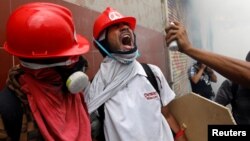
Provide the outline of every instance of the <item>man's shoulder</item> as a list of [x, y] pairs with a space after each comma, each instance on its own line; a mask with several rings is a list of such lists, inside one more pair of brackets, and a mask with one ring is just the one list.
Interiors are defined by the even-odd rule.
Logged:
[[1, 88], [0, 95], [0, 104], [5, 103], [4, 101], [7, 99], [9, 99], [7, 98], [11, 95], [11, 91], [6, 87], [5, 86], [2, 90]]
[[[0, 136], [0, 140], [2, 139], [7, 140], [8, 137], [10, 137], [14, 140], [18, 140], [20, 135], [19, 129], [21, 129], [22, 121], [22, 115], [23, 111], [22, 109], [21, 102], [18, 97], [14, 94], [15, 93], [8, 88], [6, 87], [0, 91], [0, 110], [1, 126], [0, 126], [2, 133], [3, 136]], [[8, 129], [9, 136], [8, 136], [6, 131], [7, 131]]]
[[8, 87], [3, 87], [5, 88], [1, 89], [0, 94], [0, 99], [1, 101], [9, 98], [12, 97], [13, 93]]
[[223, 81], [221, 85], [224, 86], [231, 86], [232, 85], [232, 81], [231, 81], [227, 79]]
[[162, 72], [160, 68], [156, 65], [152, 64], [148, 64], [148, 65], [150, 68], [154, 73], [157, 72]]
[[1, 113], [4, 112], [8, 111], [11, 112], [18, 110], [18, 108], [16, 108], [21, 106], [21, 102], [20, 101], [11, 90], [6, 87], [4, 87], [0, 92], [0, 111]]

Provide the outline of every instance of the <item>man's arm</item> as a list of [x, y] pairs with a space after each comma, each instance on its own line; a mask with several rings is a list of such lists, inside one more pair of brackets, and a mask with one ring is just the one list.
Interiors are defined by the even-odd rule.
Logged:
[[216, 83], [217, 81], [217, 77], [214, 73], [210, 75], [211, 79], [212, 82]]
[[185, 53], [191, 57], [202, 62], [212, 68], [225, 77], [233, 81], [248, 87], [250, 87], [250, 63], [240, 60], [224, 56], [210, 52], [204, 51], [200, 49], [196, 48], [191, 48], [191, 47], [186, 50], [182, 53]]
[[[180, 131], [182, 130], [180, 126], [173, 115], [172, 115], [167, 106], [164, 106], [162, 109], [162, 113], [167, 121], [170, 127], [175, 134], [176, 134]], [[175, 139], [175, 141], [187, 141], [187, 139], [184, 133], [183, 135]]]
[[198, 83], [204, 71], [205, 67], [204, 64], [203, 66], [199, 68], [198, 72], [196, 73], [192, 76], [191, 77], [191, 81], [196, 84]]
[[186, 54], [191, 57], [205, 64], [213, 69], [225, 77], [235, 82], [245, 86], [249, 88], [250, 86], [250, 62], [248, 62], [241, 60], [229, 57], [214, 53], [202, 50], [202, 49], [192, 47], [192, 45], [189, 40], [187, 34], [186, 29], [179, 22], [175, 22], [174, 21], [175, 25], [170, 25], [170, 26], [166, 28], [166, 41], [169, 45], [171, 41], [176, 40], [177, 40], [179, 51]]

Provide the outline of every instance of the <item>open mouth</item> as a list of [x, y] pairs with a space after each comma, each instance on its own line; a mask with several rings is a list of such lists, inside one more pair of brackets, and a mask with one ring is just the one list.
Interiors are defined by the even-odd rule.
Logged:
[[131, 36], [127, 35], [124, 35], [121, 40], [123, 45], [127, 45], [131, 46]]
[[131, 34], [129, 32], [125, 32], [121, 34], [120, 39], [121, 42], [123, 46], [123, 50], [126, 51], [128, 51], [132, 49], [133, 47], [133, 40]]

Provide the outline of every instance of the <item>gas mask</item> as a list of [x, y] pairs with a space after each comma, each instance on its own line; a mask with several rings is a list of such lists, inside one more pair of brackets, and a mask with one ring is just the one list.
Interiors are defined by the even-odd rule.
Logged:
[[84, 91], [85, 88], [89, 86], [89, 80], [88, 76], [84, 73], [86, 70], [88, 66], [87, 61], [81, 56], [80, 56], [76, 58], [71, 58], [65, 61], [61, 62], [46, 64], [41, 64], [28, 62], [20, 60], [20, 62], [22, 65], [23, 66], [32, 69], [39, 69], [46, 68], [55, 67], [56, 70], [60, 75], [62, 79], [63, 83], [63, 91], [67, 92], [67, 91], [73, 94], [76, 94], [80, 92]]
[[73, 94], [77, 94], [77, 93], [85, 91], [83, 90], [88, 87], [90, 83], [89, 84], [89, 79], [87, 75], [85, 73], [88, 66], [87, 61], [81, 56], [80, 56], [78, 61], [70, 67], [58, 67], [56, 68], [61, 76], [62, 76], [63, 81], [65, 82], [64, 85], [63, 89], [68, 91]]
[[70, 93], [74, 94], [84, 91], [84, 90], [89, 84], [89, 79], [87, 75], [81, 71], [77, 71], [70, 75], [66, 81], [66, 86]]

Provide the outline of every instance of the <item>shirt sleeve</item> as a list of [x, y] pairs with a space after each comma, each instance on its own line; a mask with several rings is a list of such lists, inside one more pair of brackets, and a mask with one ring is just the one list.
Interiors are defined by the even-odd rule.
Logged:
[[167, 82], [167, 79], [166, 81], [165, 77], [159, 67], [158, 67], [154, 65], [149, 64], [149, 65], [155, 76], [157, 81], [158, 86], [160, 93], [160, 95], [163, 106], [165, 106], [171, 102], [175, 97], [176, 94], [172, 90]]
[[232, 97], [232, 93], [231, 88], [232, 84], [229, 80], [225, 80], [221, 85], [218, 90], [217, 94], [215, 98], [215, 102], [219, 103], [220, 104], [225, 106], [229, 104], [231, 102], [233, 95]]

